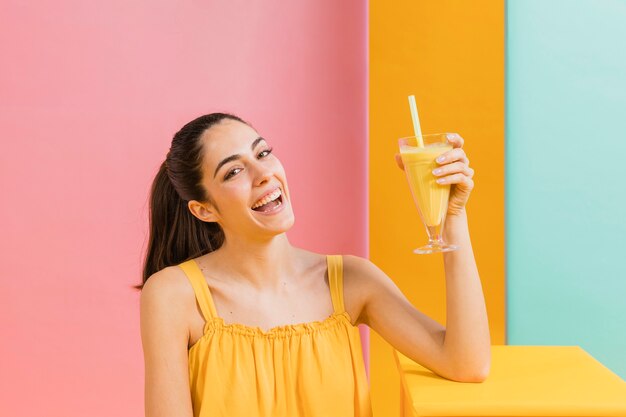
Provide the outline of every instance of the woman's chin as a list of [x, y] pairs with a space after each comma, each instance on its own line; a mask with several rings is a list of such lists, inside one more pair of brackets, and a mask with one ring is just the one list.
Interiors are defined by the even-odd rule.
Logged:
[[270, 228], [275, 234], [280, 234], [288, 232], [293, 226], [295, 223], [295, 218], [292, 213], [292, 215], [291, 216], [281, 220], [280, 224], [274, 225]]

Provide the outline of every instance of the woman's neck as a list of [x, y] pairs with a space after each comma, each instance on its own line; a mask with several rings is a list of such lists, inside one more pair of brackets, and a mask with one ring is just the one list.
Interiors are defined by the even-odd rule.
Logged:
[[257, 288], [263, 288], [278, 289], [283, 283], [296, 275], [297, 265], [297, 260], [295, 256], [297, 249], [290, 244], [284, 232], [265, 241], [245, 241], [232, 238], [227, 238], [222, 246], [210, 255], [217, 263], [221, 271], [228, 275], [229, 280], [240, 280]]

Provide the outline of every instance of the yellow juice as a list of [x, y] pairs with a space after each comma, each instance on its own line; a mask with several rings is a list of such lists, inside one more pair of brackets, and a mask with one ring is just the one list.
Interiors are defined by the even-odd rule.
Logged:
[[422, 148], [413, 146], [403, 145], [400, 150], [400, 154], [402, 159], [409, 184], [413, 197], [426, 225], [432, 227], [439, 226], [444, 218], [448, 207], [448, 202], [450, 190], [450, 184], [438, 184], [436, 181], [437, 177], [431, 172], [439, 166], [435, 161], [437, 156], [452, 149], [452, 145], [445, 143], [433, 143]]

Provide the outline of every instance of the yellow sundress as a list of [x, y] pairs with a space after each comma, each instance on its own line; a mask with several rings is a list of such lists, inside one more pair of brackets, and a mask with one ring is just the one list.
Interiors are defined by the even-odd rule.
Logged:
[[194, 417], [215, 417], [219, 416], [240, 417], [281, 417], [334, 417], [371, 416], [369, 386], [366, 376], [358, 327], [352, 325], [343, 301], [343, 268], [341, 255], [328, 255], [327, 259], [330, 290], [334, 312], [322, 321], [279, 326], [265, 331], [259, 328], [240, 324], [226, 324], [218, 315], [206, 279], [194, 259], [179, 264], [192, 284], [199, 305], [206, 322], [203, 336], [188, 350], [190, 386]]

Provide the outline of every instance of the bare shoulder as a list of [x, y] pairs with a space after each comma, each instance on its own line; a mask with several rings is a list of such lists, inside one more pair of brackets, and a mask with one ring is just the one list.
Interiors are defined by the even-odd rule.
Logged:
[[144, 285], [141, 294], [141, 299], [148, 301], [174, 301], [184, 299], [193, 294], [193, 288], [181, 268], [177, 266], [169, 266], [151, 275]]
[[369, 259], [354, 255], [343, 255], [344, 279], [346, 285], [354, 285], [362, 288], [376, 286], [382, 284], [391, 279], [376, 265], [371, 261]]
[[381, 269], [368, 259], [359, 256], [351, 255], [343, 255], [344, 295], [347, 304], [352, 304], [352, 310], [359, 312], [356, 320], [356, 324], [367, 324], [367, 306], [375, 294], [379, 293], [390, 286], [396, 286], [391, 280]]
[[188, 333], [188, 320], [195, 298], [191, 284], [182, 270], [177, 266], [170, 266], [151, 275], [144, 285], [140, 299], [141, 321], [143, 325], [149, 327], [153, 325], [170, 326], [175, 327], [180, 332]]

